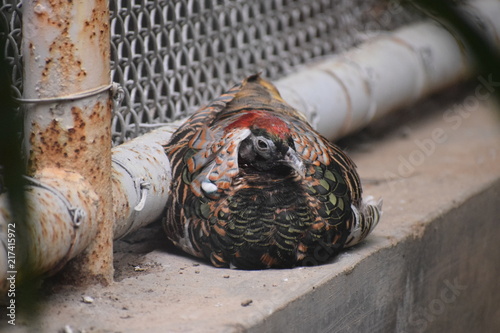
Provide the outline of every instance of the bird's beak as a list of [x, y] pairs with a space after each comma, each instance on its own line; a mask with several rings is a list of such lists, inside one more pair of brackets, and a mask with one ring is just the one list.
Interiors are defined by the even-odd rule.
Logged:
[[296, 170], [299, 175], [303, 177], [305, 176], [305, 170], [306, 170], [303, 162], [301, 158], [296, 151], [291, 148], [290, 147], [284, 157], [284, 161], [291, 167]]

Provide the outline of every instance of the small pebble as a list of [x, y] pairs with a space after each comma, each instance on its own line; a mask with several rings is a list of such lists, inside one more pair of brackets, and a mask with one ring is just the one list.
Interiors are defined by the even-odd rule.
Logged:
[[61, 332], [59, 333], [74, 333], [74, 332], [73, 328], [69, 325], [65, 325], [63, 329], [59, 331]]
[[241, 306], [246, 307], [250, 305], [253, 301], [252, 299], [247, 299], [249, 300], [246, 300], [242, 302], [241, 301]]
[[94, 302], [94, 299], [92, 297], [88, 296], [82, 296], [82, 301], [87, 304], [90, 304]]

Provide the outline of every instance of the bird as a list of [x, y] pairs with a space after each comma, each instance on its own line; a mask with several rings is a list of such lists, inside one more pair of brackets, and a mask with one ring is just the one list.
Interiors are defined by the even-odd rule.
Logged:
[[371, 196], [363, 201], [361, 184], [354, 162], [339, 148], [313, 129], [303, 114], [286, 103], [272, 83], [262, 78], [259, 73], [246, 78], [193, 114], [173, 134], [164, 148], [170, 163], [172, 176], [162, 224], [168, 239], [173, 245], [194, 256], [207, 259], [214, 267], [254, 270], [273, 268], [288, 268], [323, 264], [343, 249], [358, 244], [375, 228], [382, 214], [382, 200], [376, 202]]

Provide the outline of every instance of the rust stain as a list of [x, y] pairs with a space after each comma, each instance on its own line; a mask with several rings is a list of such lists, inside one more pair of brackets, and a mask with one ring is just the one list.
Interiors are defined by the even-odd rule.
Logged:
[[82, 35], [81, 37], [97, 43], [98, 47], [102, 52], [101, 56], [103, 60], [109, 58], [109, 45], [110, 41], [109, 28], [109, 15], [108, 6], [106, 1], [95, 1], [95, 5], [89, 17], [84, 21], [83, 26]]
[[56, 29], [58, 33], [52, 42], [49, 47], [49, 56], [45, 60], [45, 65], [42, 74], [42, 82], [48, 91], [51, 91], [50, 87], [60, 81], [54, 79], [55, 76], [59, 75], [71, 80], [80, 80], [87, 75], [86, 71], [82, 68], [82, 61], [76, 57], [77, 46], [73, 43], [69, 34], [70, 27], [73, 23], [73, 19], [72, 15], [74, 5], [72, 1], [62, 0], [57, 1], [49, 0], [47, 6], [52, 8], [48, 8], [41, 4], [35, 5], [35, 16], [38, 20], [37, 25], [43, 28], [53, 27], [50, 29]]
[[[57, 224], [55, 225], [64, 226], [68, 222], [64, 220], [61, 215], [56, 215], [55, 217], [54, 215], [54, 221], [51, 223]], [[53, 235], [52, 239], [52, 243], [55, 244], [61, 243], [60, 240], [62, 237], [61, 233], [54, 232]], [[61, 230], [61, 232], [63, 228], [58, 228], [55, 230]]]
[[80, 108], [76, 107], [72, 107], [71, 110], [74, 122], [74, 127], [77, 128], [82, 129], [86, 126], [85, 122], [82, 117], [81, 112], [82, 114], [82, 110]]
[[[108, 125], [103, 129], [98, 129], [101, 127], [100, 120], [110, 122], [111, 120], [103, 108], [103, 103], [97, 103], [93, 109], [86, 111], [92, 114], [101, 112], [104, 113], [103, 117], [98, 117], [91, 120], [85, 116], [85, 111], [77, 107], [72, 107], [71, 112], [73, 120], [73, 127], [67, 128], [63, 128], [58, 120], [53, 119], [45, 129], [41, 129], [38, 124], [32, 124], [29, 136], [29, 141], [31, 146], [29, 164], [29, 170], [32, 175], [36, 170], [53, 165], [54, 166], [68, 169], [81, 170], [89, 170], [89, 164], [92, 170], [85, 175], [92, 179], [103, 176], [101, 169], [106, 169], [103, 167], [107, 157], [102, 152], [102, 146], [111, 145], [111, 134]], [[100, 141], [95, 141], [97, 136]]]

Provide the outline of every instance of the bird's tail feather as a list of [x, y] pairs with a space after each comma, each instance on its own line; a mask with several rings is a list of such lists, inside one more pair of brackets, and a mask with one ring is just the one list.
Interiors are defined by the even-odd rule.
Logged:
[[353, 222], [351, 230], [344, 247], [350, 247], [359, 243], [368, 236], [378, 223], [382, 214], [382, 199], [375, 201], [373, 197], [369, 196], [364, 199], [359, 207], [352, 205], [351, 206], [353, 214]]

